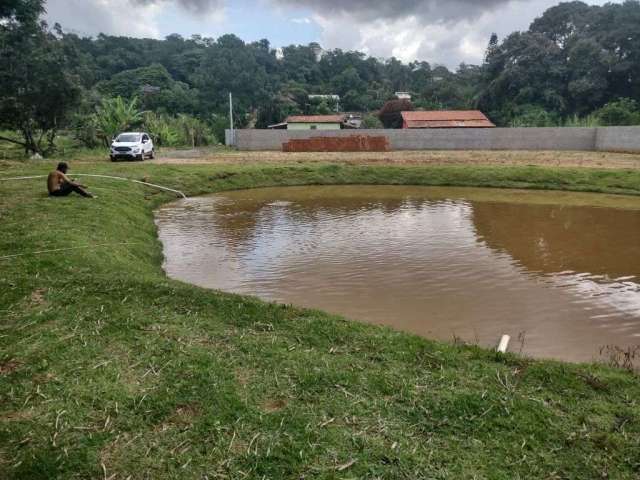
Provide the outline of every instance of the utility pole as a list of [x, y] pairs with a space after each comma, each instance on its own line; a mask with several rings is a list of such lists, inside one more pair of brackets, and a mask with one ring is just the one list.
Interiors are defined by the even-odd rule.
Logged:
[[231, 144], [235, 146], [235, 135], [233, 117], [233, 103], [232, 94], [233, 93], [229, 92], [229, 104], [230, 122], [230, 126]]

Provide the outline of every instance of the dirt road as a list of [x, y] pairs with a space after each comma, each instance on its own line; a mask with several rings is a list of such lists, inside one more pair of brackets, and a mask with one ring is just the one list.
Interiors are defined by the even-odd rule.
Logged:
[[161, 152], [153, 162], [163, 164], [225, 164], [232, 163], [251, 164], [256, 163], [291, 164], [306, 162], [328, 163], [341, 162], [348, 164], [377, 164], [418, 165], [422, 164], [445, 165], [523, 165], [625, 169], [640, 169], [640, 154], [609, 153], [605, 152], [547, 151], [540, 152], [528, 151], [415, 151], [332, 153], [289, 153], [269, 151], [265, 152], [245, 152], [222, 150], [196, 149], [198, 150], [178, 150]]

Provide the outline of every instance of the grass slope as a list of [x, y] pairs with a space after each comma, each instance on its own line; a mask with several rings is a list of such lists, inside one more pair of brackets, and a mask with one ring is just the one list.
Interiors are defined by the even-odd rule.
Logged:
[[[100, 198], [92, 201], [75, 197], [51, 199], [43, 195], [43, 181], [0, 182], [0, 255], [27, 254], [0, 261], [0, 479], [79, 478], [253, 478], [278, 479], [379, 478], [398, 479], [637, 478], [640, 474], [640, 382], [631, 373], [593, 365], [574, 365], [501, 356], [479, 348], [448, 345], [385, 329], [351, 322], [330, 315], [197, 288], [167, 279], [160, 268], [162, 255], [151, 213], [155, 207], [173, 197], [135, 184], [103, 179], [87, 179]], [[496, 167], [363, 167], [330, 165], [268, 166], [163, 166], [140, 164], [78, 164], [77, 172], [118, 174], [168, 185], [193, 194], [237, 188], [289, 184], [354, 183], [423, 184], [542, 188], [640, 194], [640, 172]], [[0, 164], [0, 178], [46, 172], [46, 165]], [[33, 255], [30, 251], [103, 244], [99, 247]]]

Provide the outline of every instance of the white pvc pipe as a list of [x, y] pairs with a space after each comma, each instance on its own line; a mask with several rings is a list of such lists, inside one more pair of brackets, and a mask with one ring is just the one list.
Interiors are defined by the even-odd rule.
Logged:
[[72, 250], [83, 249], [89, 249], [101, 247], [114, 246], [127, 245], [136, 244], [140, 242], [119, 242], [117, 243], [111, 243], [90, 245], [71, 247], [51, 249], [35, 251], [27, 252], [23, 253], [0, 256], [0, 260], [9, 259], [29, 255], [36, 255], [55, 252], [59, 252]]
[[40, 178], [44, 178], [48, 176], [46, 175], [38, 175], [34, 176], [30, 176], [18, 177], [6, 178], [0, 179], [0, 181], [20, 180], [31, 179]]
[[97, 177], [115, 179], [129, 181], [140, 184], [175, 193], [179, 195], [183, 198], [187, 198], [187, 196], [182, 192], [178, 190], [173, 189], [159, 185], [137, 180], [114, 176], [105, 175], [89, 174], [73, 174], [76, 176]]
[[510, 341], [510, 336], [505, 334], [501, 336], [501, 338], [497, 348], [497, 351], [501, 353], [506, 353], [507, 349], [508, 349], [508, 345]]
[[[178, 190], [173, 189], [159, 185], [137, 180], [123, 177], [112, 176], [108, 175], [90, 174], [73, 174], [73, 176], [97, 177], [102, 178], [107, 178], [128, 181], [171, 192], [180, 195], [183, 199], [188, 197], [182, 192]], [[4, 178], [0, 179], [0, 181], [23, 180], [29, 179], [44, 178], [48, 175], [37, 175], [35, 176], [28, 176], [8, 178]]]

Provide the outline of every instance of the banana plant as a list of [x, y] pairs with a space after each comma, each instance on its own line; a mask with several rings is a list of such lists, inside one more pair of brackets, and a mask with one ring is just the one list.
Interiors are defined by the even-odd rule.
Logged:
[[98, 134], [107, 147], [114, 137], [121, 132], [128, 130], [141, 124], [143, 120], [143, 112], [139, 110], [138, 101], [135, 97], [128, 101], [125, 100], [121, 97], [103, 99], [95, 114], [97, 129]]

